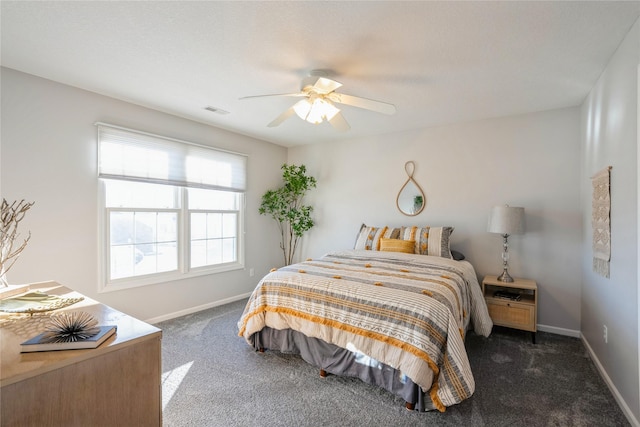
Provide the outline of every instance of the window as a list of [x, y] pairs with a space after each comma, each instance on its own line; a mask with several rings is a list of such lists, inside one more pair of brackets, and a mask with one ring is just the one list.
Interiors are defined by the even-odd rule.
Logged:
[[98, 127], [101, 229], [101, 260], [102, 290], [120, 289], [239, 268], [243, 268], [243, 197], [246, 179], [246, 156], [99, 123]]

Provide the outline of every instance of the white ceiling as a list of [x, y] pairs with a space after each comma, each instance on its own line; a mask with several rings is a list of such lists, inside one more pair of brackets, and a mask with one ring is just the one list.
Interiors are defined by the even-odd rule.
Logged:
[[[361, 2], [241, 2], [221, 1], [41, 2], [1, 1], [1, 62], [3, 66], [287, 146], [377, 135], [458, 122], [580, 105], [626, 34], [640, 14], [640, 1], [538, 2]], [[332, 77], [344, 84], [340, 92], [396, 104], [397, 115], [388, 116], [344, 106], [343, 115], [352, 127], [347, 134], [335, 131], [329, 124], [311, 125], [294, 116], [275, 129], [265, 126], [297, 100], [293, 98], [265, 98], [239, 101], [242, 96], [299, 91], [301, 79], [314, 69], [333, 70]], [[231, 112], [222, 116], [204, 110], [207, 105]]]

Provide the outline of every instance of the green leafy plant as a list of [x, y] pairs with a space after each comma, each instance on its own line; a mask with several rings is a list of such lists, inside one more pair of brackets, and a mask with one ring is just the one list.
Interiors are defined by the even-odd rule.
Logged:
[[293, 264], [293, 259], [301, 237], [314, 226], [314, 220], [310, 217], [314, 207], [303, 204], [303, 199], [309, 190], [316, 187], [316, 178], [307, 175], [305, 166], [288, 165], [285, 163], [282, 167], [284, 185], [276, 190], [269, 190], [262, 197], [259, 213], [263, 215], [270, 215], [278, 224], [281, 235], [281, 241], [280, 246], [283, 252], [285, 265]]
[[414, 201], [413, 212], [416, 213], [422, 208], [423, 204], [423, 196], [421, 195], [415, 195], [414, 197]]

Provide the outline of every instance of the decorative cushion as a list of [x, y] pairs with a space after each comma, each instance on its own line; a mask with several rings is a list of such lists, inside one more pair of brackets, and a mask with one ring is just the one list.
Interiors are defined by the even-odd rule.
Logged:
[[400, 228], [391, 228], [386, 226], [382, 227], [373, 227], [362, 224], [353, 249], [362, 250], [380, 250], [380, 238], [386, 238], [390, 239], [399, 237], [400, 233]]
[[452, 250], [451, 249], [451, 254], [453, 259], [458, 261], [465, 260], [465, 258], [464, 254], [458, 251]]
[[403, 227], [401, 231], [400, 239], [407, 240], [415, 242], [414, 252], [417, 254], [436, 256], [452, 259], [450, 247], [450, 236], [454, 229], [453, 227], [414, 227]]
[[415, 242], [410, 240], [380, 238], [380, 251], [399, 252], [414, 254]]

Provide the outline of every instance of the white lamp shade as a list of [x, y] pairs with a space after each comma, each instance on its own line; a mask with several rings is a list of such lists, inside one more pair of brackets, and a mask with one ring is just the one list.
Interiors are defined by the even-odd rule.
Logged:
[[308, 99], [303, 99], [294, 104], [293, 108], [295, 112], [302, 120], [306, 120], [309, 113], [311, 109], [312, 104], [310, 103]]
[[496, 206], [492, 208], [489, 218], [488, 227], [488, 232], [502, 234], [500, 235], [524, 234], [524, 207], [511, 207], [507, 205], [504, 206]]
[[333, 105], [330, 101], [317, 97], [312, 99], [310, 98], [304, 99], [296, 103], [293, 107], [295, 112], [300, 118], [313, 124], [317, 124], [321, 123], [325, 120], [331, 120], [340, 110]]

